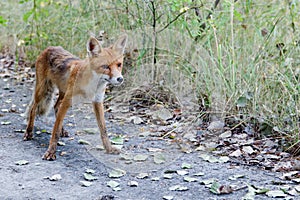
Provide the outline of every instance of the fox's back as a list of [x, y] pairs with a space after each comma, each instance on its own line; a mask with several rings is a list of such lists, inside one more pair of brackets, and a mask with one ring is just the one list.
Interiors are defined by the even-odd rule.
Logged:
[[50, 46], [45, 51], [47, 52], [47, 56], [48, 66], [50, 67], [51, 73], [61, 75], [67, 72], [70, 67], [70, 65], [71, 61], [80, 60], [80, 59], [64, 49], [62, 47], [58, 46], [54, 47]]
[[47, 48], [39, 55], [39, 56], [36, 62], [36, 73], [37, 77], [50, 79], [55, 85], [57, 85], [60, 90], [65, 91], [68, 79], [70, 74], [70, 69], [73, 61], [79, 61], [80, 59], [64, 49], [62, 47], [58, 46], [51, 46]]

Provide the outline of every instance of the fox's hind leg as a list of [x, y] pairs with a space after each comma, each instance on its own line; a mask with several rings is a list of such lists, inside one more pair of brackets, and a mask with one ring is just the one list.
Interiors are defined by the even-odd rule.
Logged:
[[27, 123], [27, 127], [23, 137], [24, 140], [31, 140], [33, 137], [34, 120], [35, 119], [37, 104], [34, 100], [36, 98], [32, 97], [34, 98], [32, 101], [27, 114], [28, 114], [27, 121], [28, 119]]
[[[59, 90], [59, 95], [57, 100], [54, 106], [55, 114], [55, 115], [57, 119], [57, 114], [59, 107], [60, 106], [65, 95], [65, 93], [64, 93], [60, 91]], [[63, 137], [67, 137], [69, 136], [67, 131], [63, 128], [63, 125], [61, 131], [60, 136]]]
[[53, 91], [54, 91], [53, 85], [51, 81], [49, 80], [42, 80], [37, 79], [34, 94], [31, 103], [30, 103], [27, 115], [27, 127], [23, 138], [24, 140], [28, 140], [32, 139], [33, 135], [34, 124], [35, 116], [38, 115], [46, 115], [49, 105], [51, 105]]

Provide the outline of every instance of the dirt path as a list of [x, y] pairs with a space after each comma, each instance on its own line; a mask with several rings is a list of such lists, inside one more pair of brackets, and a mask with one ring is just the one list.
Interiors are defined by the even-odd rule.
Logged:
[[[0, 80], [0, 104], [1, 108], [0, 117], [1, 124], [0, 135], [0, 172], [1, 176], [0, 187], [0, 199], [123, 199], [195, 199], [242, 199], [248, 191], [247, 184], [270, 189], [280, 189], [275, 183], [284, 181], [277, 179], [281, 174], [261, 170], [256, 167], [239, 166], [232, 163], [211, 163], [203, 161], [199, 156], [199, 152], [187, 154], [181, 152], [169, 141], [159, 140], [147, 135], [150, 125], [134, 125], [116, 117], [107, 116], [108, 132], [128, 135], [123, 145], [123, 160], [120, 156], [106, 155], [99, 146], [100, 142], [99, 135], [93, 131], [86, 133], [83, 129], [96, 127], [96, 123], [89, 113], [84, 113], [87, 109], [78, 110], [75, 106], [69, 114], [65, 121], [67, 129], [70, 133], [70, 138], [61, 138], [62, 144], [58, 148], [58, 157], [56, 161], [44, 161], [40, 158], [46, 150], [50, 136], [42, 130], [50, 133], [54, 118], [50, 116], [49, 120], [41, 119], [37, 120], [35, 138], [31, 141], [22, 141], [22, 130], [25, 129], [24, 118], [20, 116], [30, 100], [32, 84], [23, 84], [11, 82]], [[242, 188], [229, 194], [223, 195], [214, 195], [202, 181], [215, 178], [222, 185], [231, 185], [236, 188]], [[83, 187], [81, 181], [85, 181], [84, 174], [88, 168], [94, 170], [92, 176], [98, 179], [91, 181], [92, 185], [88, 187]], [[119, 168], [127, 173], [123, 175], [117, 174], [118, 178], [110, 178], [109, 175], [113, 168]], [[152, 161], [158, 152], [164, 155], [162, 164], [158, 164]], [[59, 173], [61, 180], [51, 181], [44, 177], [50, 177]], [[106, 185], [112, 181], [119, 182], [119, 186], [110, 187]], [[270, 199], [265, 195], [255, 195], [255, 199]], [[89, 146], [78, 143], [79, 139], [90, 142]], [[26, 160], [29, 164], [21, 165], [15, 164], [21, 160]]]

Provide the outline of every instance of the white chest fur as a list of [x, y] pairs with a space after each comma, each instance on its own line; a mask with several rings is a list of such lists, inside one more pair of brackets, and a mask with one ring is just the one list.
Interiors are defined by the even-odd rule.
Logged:
[[93, 72], [92, 76], [88, 83], [80, 88], [82, 92], [82, 93], [73, 97], [73, 103], [79, 103], [85, 101], [102, 102], [104, 101], [105, 91], [107, 85], [107, 81], [104, 79], [106, 79], [110, 78], [106, 75], [100, 74], [102, 75], [100, 75], [95, 72]]

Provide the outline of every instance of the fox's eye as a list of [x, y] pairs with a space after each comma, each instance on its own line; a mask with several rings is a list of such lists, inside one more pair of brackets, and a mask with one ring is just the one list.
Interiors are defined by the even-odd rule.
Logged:
[[102, 65], [101, 67], [104, 69], [109, 69], [109, 65]]
[[123, 64], [119, 63], [116, 65], [120, 68], [122, 65]]

